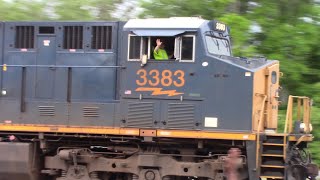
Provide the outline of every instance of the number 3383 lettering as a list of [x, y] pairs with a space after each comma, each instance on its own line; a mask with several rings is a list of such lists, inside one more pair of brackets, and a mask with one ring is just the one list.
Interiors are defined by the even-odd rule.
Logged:
[[160, 71], [156, 69], [153, 69], [149, 71], [147, 71], [144, 69], [139, 69], [136, 74], [139, 76], [137, 80], [136, 79], [136, 84], [139, 86], [147, 86], [145, 85], [156, 86], [160, 85], [163, 86], [169, 86], [173, 85], [177, 87], [181, 87], [184, 86], [185, 82], [184, 75], [185, 77], [185, 75], [184, 71], [180, 70], [177, 70], [173, 72], [170, 70], [166, 70]]

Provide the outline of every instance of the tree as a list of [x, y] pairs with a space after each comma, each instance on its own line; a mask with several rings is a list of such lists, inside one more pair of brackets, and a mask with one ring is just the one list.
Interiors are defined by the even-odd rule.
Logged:
[[95, 7], [97, 12], [96, 19], [101, 20], [109, 20], [116, 19], [112, 16], [112, 12], [114, 12], [118, 4], [124, 3], [123, 2], [123, 0], [91, 0], [93, 1], [92, 5]]
[[29, 0], [15, 0], [9, 1], [1, 0], [0, 3], [0, 19], [9, 21], [12, 20], [23, 20], [48, 19], [48, 17], [45, 12], [45, 3], [41, 1], [31, 1], [31, 4]]
[[76, 20], [83, 21], [90, 20], [94, 19], [94, 15], [91, 13], [93, 8], [92, 8], [90, 0], [73, 0], [69, 1], [65, 0], [51, 0], [51, 3], [55, 4], [54, 7], [54, 11], [57, 15], [59, 20]]

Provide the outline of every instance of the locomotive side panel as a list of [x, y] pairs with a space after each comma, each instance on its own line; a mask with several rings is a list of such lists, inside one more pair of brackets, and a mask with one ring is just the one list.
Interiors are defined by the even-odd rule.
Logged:
[[68, 125], [113, 126], [113, 120], [116, 103], [116, 87], [117, 43], [118, 23], [112, 22], [99, 23], [61, 22], [58, 23], [54, 22], [21, 22], [17, 23], [13, 22], [7, 22], [5, 30], [5, 42], [4, 59], [3, 63], [8, 65], [7, 71], [2, 71], [3, 77], [2, 89], [6, 90], [7, 94], [1, 97], [1, 105], [2, 121], [7, 120], [11, 123], [34, 124]]
[[214, 58], [209, 61], [209, 65], [204, 70], [205, 72], [203, 76], [207, 78], [202, 82], [212, 82], [210, 83], [204, 83], [206, 87], [203, 90], [206, 95], [205, 106], [204, 105], [205, 111], [204, 123], [209, 125], [204, 129], [217, 130], [246, 131], [251, 131], [252, 127], [251, 116], [251, 112], [252, 102], [250, 101], [252, 98], [252, 76], [253, 72], [241, 68]]

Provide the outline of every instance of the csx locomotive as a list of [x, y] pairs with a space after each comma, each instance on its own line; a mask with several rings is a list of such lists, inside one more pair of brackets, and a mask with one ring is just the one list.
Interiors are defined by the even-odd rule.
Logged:
[[[304, 180], [315, 176], [317, 169], [306, 150], [308, 142], [312, 141], [310, 118], [310, 99], [306, 97], [290, 96], [284, 133], [277, 133], [279, 94], [279, 62], [262, 57], [248, 58], [232, 56], [229, 27], [222, 23], [214, 20], [210, 21], [195, 17], [194, 18], [134, 19], [125, 22], [0, 22], [0, 54], [2, 69], [0, 76], [1, 93], [0, 102], [0, 180], [36, 180], [45, 179], [68, 180], [178, 180], [186, 179], [221, 180], [226, 178], [228, 151], [236, 148], [240, 153], [235, 164], [239, 180], [276, 179]], [[166, 51], [173, 58], [166, 60], [155, 60], [153, 55], [157, 39], [161, 39], [165, 46]]]

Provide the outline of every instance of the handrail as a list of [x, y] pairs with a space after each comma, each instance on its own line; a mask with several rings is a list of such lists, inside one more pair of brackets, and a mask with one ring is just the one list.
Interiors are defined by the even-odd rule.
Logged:
[[263, 94], [257, 94], [255, 95], [259, 95], [263, 97], [263, 100], [261, 105], [261, 109], [259, 114], [258, 125], [257, 131], [256, 144], [256, 169], [258, 169], [259, 165], [259, 159], [260, 155], [259, 157], [260, 143], [260, 130], [261, 126], [264, 121], [263, 115], [264, 113], [265, 108], [265, 104], [267, 97], [267, 95]]
[[287, 109], [285, 125], [284, 129], [284, 133], [292, 133], [293, 131], [293, 111], [295, 103], [294, 101], [296, 98], [297, 108], [297, 119], [300, 120], [301, 118], [301, 111], [303, 115], [302, 119], [306, 129], [305, 128], [305, 133], [310, 133], [310, 111], [311, 113], [310, 103], [311, 101], [309, 97], [303, 96], [294, 96], [290, 95], [288, 99]]

